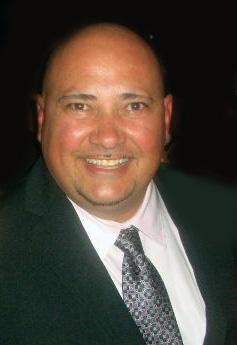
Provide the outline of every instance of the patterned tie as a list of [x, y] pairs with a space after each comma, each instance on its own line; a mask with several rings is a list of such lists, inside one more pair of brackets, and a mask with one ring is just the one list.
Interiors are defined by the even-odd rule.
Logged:
[[124, 252], [124, 256], [122, 268], [122, 285], [124, 302], [143, 336], [146, 344], [158, 345], [163, 344], [168, 345], [182, 345], [183, 343], [171, 304], [165, 287], [160, 275], [144, 253], [137, 228], [131, 226], [130, 228], [121, 230], [115, 245]]

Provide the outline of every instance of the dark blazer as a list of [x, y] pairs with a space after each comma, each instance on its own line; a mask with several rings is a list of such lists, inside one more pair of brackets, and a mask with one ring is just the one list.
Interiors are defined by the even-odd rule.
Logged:
[[[0, 214], [0, 344], [49, 345], [119, 345], [123, 344], [134, 345], [144, 344], [142, 337], [126, 308], [112, 281], [89, 240], [71, 204], [56, 184], [40, 159], [29, 175], [14, 192], [6, 200]], [[214, 345], [233, 344], [227, 341], [227, 332], [231, 330], [234, 320], [231, 311], [231, 303], [234, 298], [232, 287], [233, 276], [233, 260], [231, 246], [232, 239], [231, 234], [236, 228], [236, 196], [226, 189], [161, 167], [157, 183], [171, 216], [178, 227], [186, 252], [193, 267], [198, 284], [206, 304], [207, 312], [207, 332], [205, 345]]]

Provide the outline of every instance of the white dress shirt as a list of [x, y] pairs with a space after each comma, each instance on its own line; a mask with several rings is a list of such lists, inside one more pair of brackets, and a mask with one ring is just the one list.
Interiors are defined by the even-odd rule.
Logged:
[[153, 180], [148, 186], [145, 197], [141, 206], [135, 215], [130, 219], [123, 223], [119, 223], [98, 218], [90, 214], [70, 200], [76, 211], [95, 249], [106, 268], [122, 298], [122, 270], [123, 252], [114, 245], [121, 229], [126, 228], [133, 225], [139, 229], [139, 233], [145, 254], [150, 260], [159, 272], [166, 287], [177, 321], [183, 341], [184, 345], [202, 345], [203, 343], [206, 330], [206, 324], [205, 305], [196, 281], [194, 273], [183, 246], [177, 229], [169, 214]]

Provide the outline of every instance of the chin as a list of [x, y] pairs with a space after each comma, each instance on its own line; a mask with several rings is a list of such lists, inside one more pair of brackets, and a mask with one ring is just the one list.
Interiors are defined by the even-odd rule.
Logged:
[[131, 189], [123, 192], [125, 193], [121, 193], [121, 189], [118, 191], [113, 191], [113, 193], [109, 193], [104, 191], [99, 191], [96, 193], [91, 193], [81, 190], [83, 189], [77, 188], [77, 194], [80, 199], [84, 199], [84, 201], [88, 203], [92, 206], [111, 207], [115, 207], [123, 204], [132, 197], [132, 196], [134, 192], [134, 188], [129, 188]]

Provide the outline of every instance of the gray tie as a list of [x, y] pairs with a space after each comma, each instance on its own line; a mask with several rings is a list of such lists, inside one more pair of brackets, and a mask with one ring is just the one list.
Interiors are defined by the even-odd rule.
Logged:
[[122, 268], [122, 285], [124, 301], [140, 331], [142, 334], [146, 344], [158, 345], [163, 344], [168, 345], [179, 345], [183, 344], [179, 329], [175, 317], [165, 286], [158, 272], [146, 256], [145, 256], [137, 228], [131, 226], [130, 228], [121, 230], [115, 245], [124, 252], [124, 256]]

